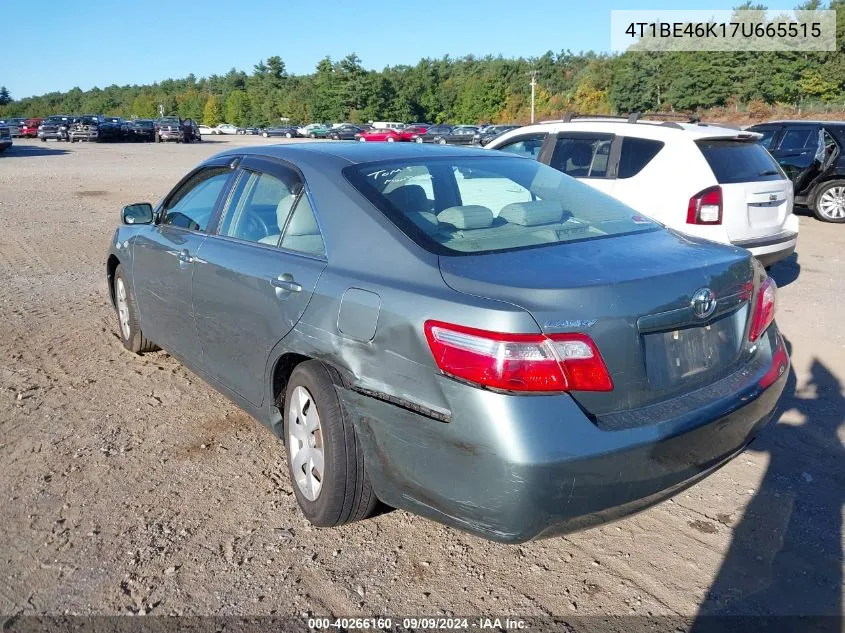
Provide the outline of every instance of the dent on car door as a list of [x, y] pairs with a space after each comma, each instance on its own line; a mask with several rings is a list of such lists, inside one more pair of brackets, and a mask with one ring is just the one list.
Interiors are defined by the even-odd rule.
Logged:
[[244, 160], [215, 234], [209, 237], [200, 248], [193, 280], [192, 292], [198, 334], [202, 348], [206, 371], [222, 384], [256, 406], [261, 405], [264, 398], [264, 375], [270, 352], [281, 339], [292, 330], [306, 309], [326, 262], [324, 242], [301, 175], [293, 168], [271, 160], [254, 157]]
[[206, 237], [206, 230], [231, 176], [231, 170], [227, 165], [201, 168], [189, 176], [167, 197], [158, 210], [156, 223], [137, 235], [132, 245], [133, 267], [133, 281], [142, 327], [149, 338], [166, 349], [190, 361], [200, 364], [200, 347], [196, 332], [191, 301], [191, 282], [196, 254]]

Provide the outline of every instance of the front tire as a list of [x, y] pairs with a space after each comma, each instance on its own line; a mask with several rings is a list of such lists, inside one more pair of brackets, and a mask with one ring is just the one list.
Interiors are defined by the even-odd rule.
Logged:
[[266, 132], [263, 132], [262, 136], [265, 138], [268, 138], [269, 136], [270, 135]]
[[293, 138], [292, 137], [292, 134], [290, 132], [286, 132], [288, 133], [285, 133], [285, 137], [289, 139]]
[[284, 436], [286, 444], [289, 472], [298, 504], [308, 521], [317, 527], [332, 527], [364, 519], [372, 515], [378, 503], [367, 476], [362, 450], [351, 420], [347, 418], [336, 393], [334, 373], [320, 361], [312, 360], [301, 363], [295, 368], [288, 383], [282, 408], [284, 412]]
[[137, 354], [154, 351], [159, 348], [144, 336], [140, 326], [137, 307], [126, 275], [122, 265], [118, 265], [115, 271], [114, 280], [114, 291], [115, 305], [118, 318], [118, 330], [123, 346], [128, 350]]
[[823, 222], [838, 223], [845, 223], [845, 181], [841, 180], [833, 180], [821, 185], [814, 198], [811, 208], [816, 218]]

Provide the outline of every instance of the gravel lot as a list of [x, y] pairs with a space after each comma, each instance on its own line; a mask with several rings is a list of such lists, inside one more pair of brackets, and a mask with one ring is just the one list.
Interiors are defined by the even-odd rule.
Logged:
[[792, 349], [793, 370], [779, 423], [721, 471], [673, 499], [626, 520], [562, 538], [514, 546], [493, 544], [397, 510], [343, 529], [312, 529], [299, 514], [287, 475], [282, 446], [262, 427], [163, 352], [134, 358], [120, 346], [105, 283], [104, 256], [123, 204], [160, 199], [196, 162], [227, 147], [277, 142], [257, 137], [216, 137], [197, 145], [74, 144], [20, 140], [0, 158], [0, 506], [0, 614], [303, 614], [419, 616], [454, 615], [695, 615], [701, 613], [841, 614], [843, 610], [843, 504], [845, 500], [845, 308], [845, 226], [822, 224], [803, 211], [798, 256], [772, 269], [780, 287], [778, 321]]

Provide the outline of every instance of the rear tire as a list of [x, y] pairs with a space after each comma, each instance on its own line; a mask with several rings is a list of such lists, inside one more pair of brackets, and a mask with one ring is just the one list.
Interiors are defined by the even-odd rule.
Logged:
[[292, 134], [290, 132], [286, 132], [288, 133], [285, 133], [285, 137], [289, 139], [293, 138], [292, 137]]
[[378, 504], [366, 472], [362, 448], [355, 432], [352, 422], [347, 416], [338, 398], [335, 386], [338, 381], [334, 372], [320, 361], [312, 360], [301, 363], [294, 369], [287, 386], [284, 402], [279, 403], [284, 415], [284, 430], [289, 474], [297, 501], [305, 517], [314, 525], [320, 527], [332, 527], [367, 518], [373, 514]]
[[811, 208], [812, 212], [818, 220], [831, 223], [845, 223], [845, 180], [832, 180], [821, 185], [815, 195]]
[[446, 139], [441, 138], [441, 139], [438, 140], [438, 143], [441, 145], [446, 145]]
[[156, 351], [158, 347], [144, 336], [140, 326], [137, 308], [131, 288], [122, 265], [117, 265], [114, 276], [114, 289], [115, 305], [118, 318], [118, 330], [123, 346], [128, 350], [137, 354]]
[[265, 138], [268, 138], [269, 136], [269, 135], [266, 131], [261, 135]]

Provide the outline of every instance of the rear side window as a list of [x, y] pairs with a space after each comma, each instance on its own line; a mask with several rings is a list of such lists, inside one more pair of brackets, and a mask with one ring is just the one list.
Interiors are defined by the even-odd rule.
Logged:
[[703, 140], [696, 143], [707, 161], [719, 183], [725, 184], [786, 179], [779, 166], [766, 149], [756, 142], [729, 140]]
[[767, 149], [771, 150], [772, 142], [778, 129], [779, 128], [765, 128], [751, 127], [749, 130], [763, 135], [757, 142]]
[[659, 152], [664, 146], [664, 142], [648, 139], [629, 137], [623, 137], [617, 178], [627, 178], [632, 177], [639, 173]]
[[572, 137], [559, 137], [556, 143], [550, 166], [570, 176], [578, 178], [605, 178], [607, 173], [612, 136], [606, 135], [591, 137], [584, 136]]

